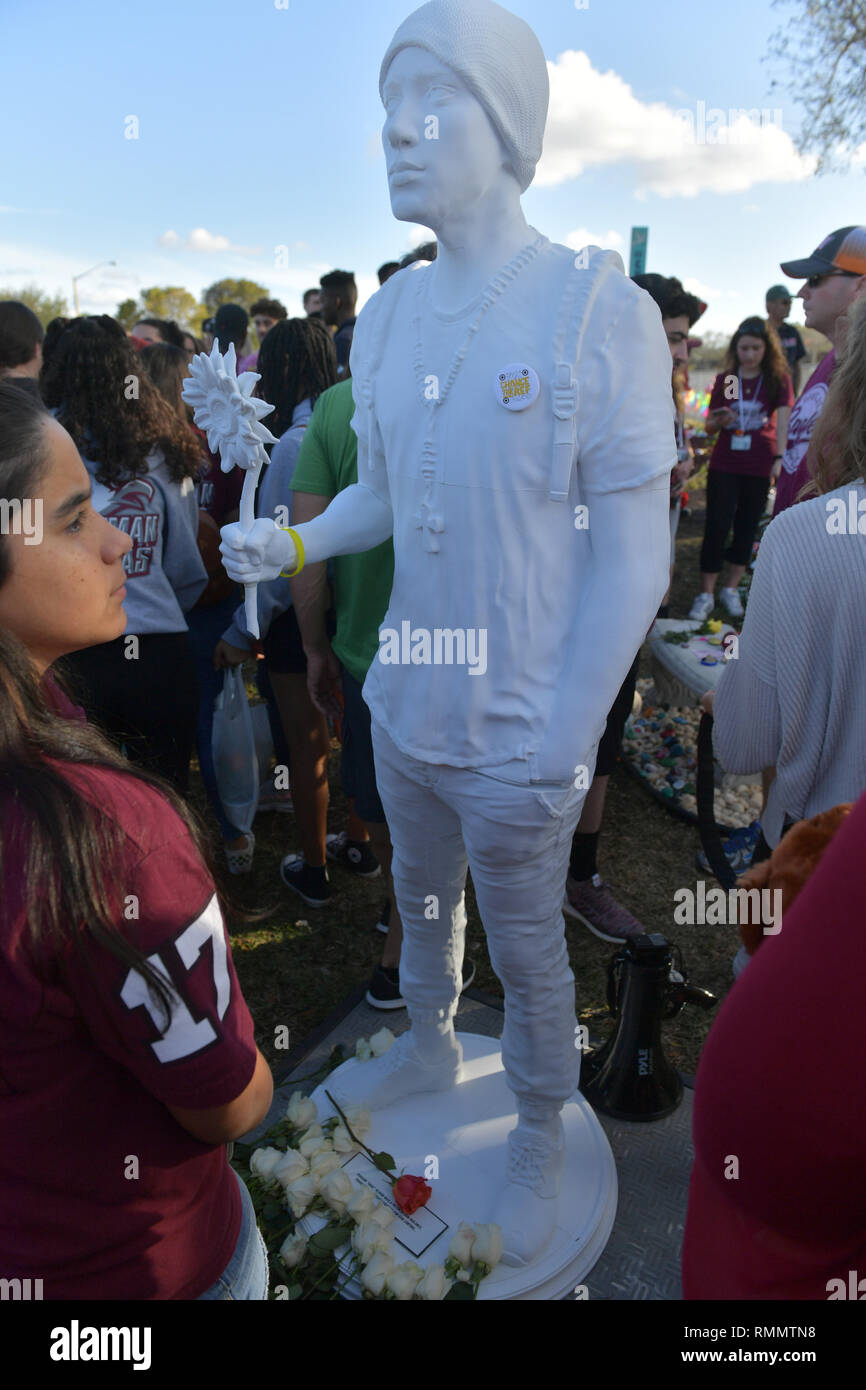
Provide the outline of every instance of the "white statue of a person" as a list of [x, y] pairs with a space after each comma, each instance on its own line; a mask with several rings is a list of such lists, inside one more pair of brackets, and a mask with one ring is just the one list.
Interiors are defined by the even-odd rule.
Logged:
[[237, 525], [223, 529], [225, 567], [240, 582], [264, 581], [304, 563], [371, 548], [393, 534], [396, 567], [391, 601], [363, 693], [371, 711], [377, 782], [394, 846], [393, 875], [405, 935], [399, 978], [412, 1025], [384, 1057], [356, 1068], [357, 1099], [379, 1109], [415, 1091], [444, 1089], [460, 1081], [462, 1049], [454, 1030], [464, 948], [464, 884], [470, 866], [491, 960], [506, 992], [503, 1065], [517, 1102], [518, 1124], [509, 1136], [508, 1177], [492, 1218], [502, 1227], [504, 1262], [525, 1265], [541, 1254], [554, 1228], [564, 1145], [560, 1112], [578, 1082], [574, 988], [560, 911], [570, 846], [608, 712], [668, 586], [668, 480], [675, 461], [668, 355], [658, 309], [624, 274], [619, 256], [591, 248], [577, 254], [528, 226], [519, 203], [541, 154], [549, 91], [545, 57], [531, 28], [491, 0], [430, 0], [400, 25], [382, 63], [383, 137], [394, 216], [435, 230], [439, 258], [393, 275], [365, 306], [355, 327], [352, 357], [359, 482], [338, 495], [322, 515], [291, 533], [262, 518], [245, 535]]

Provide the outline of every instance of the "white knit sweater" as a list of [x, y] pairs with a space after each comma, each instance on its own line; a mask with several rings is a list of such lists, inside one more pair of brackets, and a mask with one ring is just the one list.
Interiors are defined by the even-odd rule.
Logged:
[[[793, 819], [809, 818], [843, 801], [856, 801], [866, 787], [866, 487], [861, 480], [820, 497], [793, 506], [773, 519], [761, 543], [736, 660], [730, 662], [714, 695], [714, 747], [727, 772], [754, 772], [775, 764], [777, 770], [761, 825], [769, 846], [778, 845], [786, 812]], [[860, 504], [863, 533], [832, 534], [828, 529], [834, 499], [843, 499], [846, 513]]]

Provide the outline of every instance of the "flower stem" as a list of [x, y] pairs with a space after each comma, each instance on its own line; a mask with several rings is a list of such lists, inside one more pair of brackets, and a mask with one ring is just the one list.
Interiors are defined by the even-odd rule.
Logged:
[[354, 1143], [364, 1150], [364, 1151], [374, 1163], [377, 1155], [370, 1149], [354, 1134], [344, 1113], [337, 1102], [326, 1089], [325, 1094], [337, 1111], [341, 1120]]
[[359, 1257], [355, 1254], [352, 1258], [350, 1271], [342, 1285], [335, 1289], [331, 1301], [339, 1297], [343, 1290], [347, 1285], [357, 1275], [357, 1265], [359, 1261]]
[[304, 1295], [304, 1298], [308, 1298], [311, 1293], [317, 1289], [324, 1279], [333, 1274], [334, 1270], [339, 1268], [339, 1261], [334, 1261]]

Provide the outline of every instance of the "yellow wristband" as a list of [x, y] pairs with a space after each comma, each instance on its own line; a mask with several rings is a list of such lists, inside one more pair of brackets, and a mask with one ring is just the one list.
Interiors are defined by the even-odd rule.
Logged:
[[294, 528], [290, 527], [279, 527], [283, 530], [290, 534], [296, 547], [297, 555], [297, 563], [295, 568], [291, 571], [282, 571], [280, 577], [290, 578], [295, 577], [300, 573], [304, 566], [305, 562], [305, 551], [302, 539]]

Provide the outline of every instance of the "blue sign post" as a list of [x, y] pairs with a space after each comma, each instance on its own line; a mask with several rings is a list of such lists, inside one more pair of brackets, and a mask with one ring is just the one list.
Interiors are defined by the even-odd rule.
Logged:
[[630, 262], [629, 273], [631, 277], [644, 274], [646, 270], [648, 231], [648, 227], [632, 227], [631, 232]]

